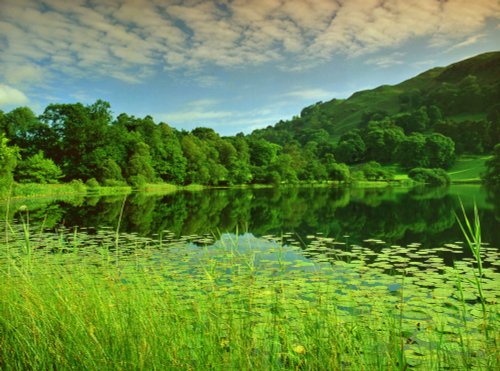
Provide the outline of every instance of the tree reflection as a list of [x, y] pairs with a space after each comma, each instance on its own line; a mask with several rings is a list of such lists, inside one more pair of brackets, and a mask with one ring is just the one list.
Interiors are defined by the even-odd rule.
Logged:
[[[168, 230], [179, 236], [224, 232], [247, 231], [259, 236], [270, 234], [277, 235], [288, 232], [295, 232], [302, 238], [310, 234], [319, 233], [342, 240], [344, 235], [349, 234], [351, 243], [360, 243], [367, 238], [378, 238], [390, 243], [402, 245], [417, 242], [430, 246], [438, 246], [461, 237], [460, 231], [456, 223], [454, 211], [459, 209], [459, 197], [464, 199], [467, 211], [472, 212], [473, 199], [481, 199], [480, 210], [484, 240], [492, 242], [499, 241], [500, 193], [498, 189], [484, 189], [477, 187], [451, 190], [415, 188], [410, 190], [396, 189], [362, 189], [295, 187], [280, 188], [207, 190], [196, 192], [183, 191], [162, 196], [139, 193], [127, 196], [121, 226], [122, 231], [135, 232], [141, 235], [151, 235]], [[28, 205], [31, 221], [42, 223], [48, 228], [54, 228], [58, 225], [101, 228], [105, 227], [116, 228], [124, 198], [118, 197], [91, 197], [83, 201], [32, 202]], [[17, 205], [12, 205], [10, 217], [14, 216]]]

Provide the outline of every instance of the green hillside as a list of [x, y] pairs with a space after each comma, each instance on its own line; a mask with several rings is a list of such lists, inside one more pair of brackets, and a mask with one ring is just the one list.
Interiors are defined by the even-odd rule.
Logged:
[[[273, 131], [288, 131], [293, 138], [304, 144], [308, 139], [309, 131], [323, 129], [334, 139], [349, 131], [358, 127], [374, 113], [379, 113], [384, 116], [391, 116], [401, 113], [414, 111], [423, 106], [435, 106], [439, 108], [443, 118], [457, 121], [485, 119], [490, 108], [500, 101], [500, 51], [496, 51], [479, 55], [444, 67], [433, 68], [397, 85], [385, 85], [372, 89], [357, 92], [347, 99], [333, 99], [327, 102], [321, 102], [302, 110], [300, 116], [288, 121], [255, 132], [256, 135], [281, 144]], [[290, 136], [282, 136], [289, 140]]]

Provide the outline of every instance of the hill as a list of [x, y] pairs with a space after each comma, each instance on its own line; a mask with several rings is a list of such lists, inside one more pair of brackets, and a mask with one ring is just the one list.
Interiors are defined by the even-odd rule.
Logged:
[[413, 112], [423, 107], [437, 106], [440, 118], [457, 121], [485, 119], [493, 106], [500, 102], [500, 51], [482, 54], [444, 67], [433, 68], [397, 85], [384, 85], [373, 89], [356, 92], [347, 99], [333, 99], [327, 102], [321, 102], [303, 109], [299, 116], [287, 121], [280, 121], [277, 125], [254, 131], [253, 135], [282, 145], [293, 138], [302, 144], [313, 140], [318, 131], [336, 141], [341, 135], [351, 130], [358, 128], [372, 119]]

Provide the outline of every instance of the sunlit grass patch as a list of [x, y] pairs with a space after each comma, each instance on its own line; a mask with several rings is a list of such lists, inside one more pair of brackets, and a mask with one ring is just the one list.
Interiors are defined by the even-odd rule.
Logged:
[[486, 168], [485, 163], [489, 156], [466, 156], [464, 155], [457, 159], [454, 165], [449, 169], [447, 171], [452, 181], [456, 183], [459, 182], [479, 182], [481, 179], [481, 174], [485, 172]]

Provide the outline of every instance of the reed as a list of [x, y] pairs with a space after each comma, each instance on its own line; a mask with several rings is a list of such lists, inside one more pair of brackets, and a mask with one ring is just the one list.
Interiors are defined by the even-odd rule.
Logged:
[[[264, 248], [250, 245], [244, 236], [221, 235], [221, 241], [213, 246], [189, 247], [182, 241], [155, 241], [110, 230], [92, 236], [75, 230], [64, 233], [34, 233], [25, 216], [25, 224], [11, 224], [9, 240], [1, 239], [0, 256], [0, 369], [97, 369], [101, 370], [144, 369], [364, 369], [402, 370], [412, 367], [419, 369], [499, 369], [499, 335], [498, 305], [487, 298], [492, 295], [480, 274], [491, 274], [487, 267], [474, 273], [459, 264], [455, 270], [445, 270], [439, 277], [426, 273], [428, 287], [420, 285], [422, 274], [408, 268], [388, 274], [386, 269], [371, 267], [358, 257], [350, 256], [349, 261], [317, 259], [301, 260], [301, 252], [279, 243], [269, 244]], [[483, 285], [480, 315], [475, 304], [470, 302], [466, 290], [481, 292], [478, 284]], [[462, 284], [456, 288], [457, 274]], [[481, 321], [483, 327], [476, 329], [477, 321]]]

